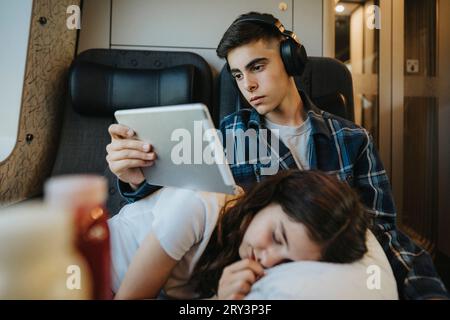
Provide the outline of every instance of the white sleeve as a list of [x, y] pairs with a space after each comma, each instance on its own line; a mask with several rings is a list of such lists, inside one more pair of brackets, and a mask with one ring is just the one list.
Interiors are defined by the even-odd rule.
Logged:
[[204, 232], [207, 216], [205, 205], [201, 199], [195, 191], [172, 188], [165, 188], [162, 192], [153, 210], [154, 214], [152, 229], [160, 244], [167, 254], [176, 260], [180, 260], [191, 248], [201, 240]]

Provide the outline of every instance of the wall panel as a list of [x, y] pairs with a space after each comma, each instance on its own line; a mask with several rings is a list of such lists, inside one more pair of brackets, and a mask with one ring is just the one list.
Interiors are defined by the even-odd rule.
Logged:
[[[53, 162], [59, 133], [59, 129], [66, 90], [66, 78], [68, 68], [74, 56], [77, 34], [76, 30], [69, 30], [66, 25], [66, 21], [69, 16], [66, 12], [68, 5], [79, 5], [80, 0], [34, 0], [28, 49], [18, 137], [16, 145], [10, 157], [0, 164], [0, 206], [20, 201], [41, 193], [43, 182], [50, 172]], [[47, 23], [41, 24], [40, 17], [45, 17]]]

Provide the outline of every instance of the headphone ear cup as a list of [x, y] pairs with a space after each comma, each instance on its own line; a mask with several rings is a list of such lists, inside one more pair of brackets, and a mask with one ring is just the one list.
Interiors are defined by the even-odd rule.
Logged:
[[296, 53], [296, 61], [297, 61], [299, 65], [298, 64], [299, 75], [302, 75], [305, 69], [306, 65], [308, 61], [308, 56], [306, 50], [304, 46], [300, 44], [301, 45], [297, 46]]
[[281, 57], [288, 75], [293, 76], [298, 76], [302, 75], [303, 71], [304, 71], [307, 60], [307, 54], [305, 49], [303, 45], [298, 45], [294, 40], [290, 39], [286, 39], [280, 43], [280, 51]]

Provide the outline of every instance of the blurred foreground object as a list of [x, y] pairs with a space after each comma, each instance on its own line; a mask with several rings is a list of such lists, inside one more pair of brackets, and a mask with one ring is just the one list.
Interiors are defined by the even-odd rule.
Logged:
[[89, 269], [86, 263], [73, 245], [74, 234], [73, 221], [69, 214], [60, 214], [60, 212], [54, 212], [40, 202], [31, 202], [0, 210], [0, 300], [7, 299], [88, 299], [92, 297]]
[[71, 212], [75, 226], [75, 246], [87, 261], [91, 271], [93, 287], [93, 299], [112, 299], [111, 285], [110, 256], [110, 237], [107, 223], [108, 215], [105, 204], [107, 196], [107, 181], [103, 177], [94, 175], [65, 175], [49, 179], [45, 185], [44, 193], [46, 204], [55, 210], [65, 210]]

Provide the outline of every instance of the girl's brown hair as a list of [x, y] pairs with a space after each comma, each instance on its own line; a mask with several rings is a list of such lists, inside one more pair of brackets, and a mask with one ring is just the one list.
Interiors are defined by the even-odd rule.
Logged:
[[322, 247], [321, 260], [327, 262], [348, 263], [361, 259], [366, 252], [366, 233], [368, 225], [367, 217], [357, 195], [346, 183], [339, 181], [336, 177], [316, 171], [309, 171], [287, 170], [268, 178], [254, 187], [248, 194], [230, 202], [224, 207], [219, 217], [217, 225], [205, 250], [194, 269], [191, 282], [197, 292], [204, 298], [216, 294], [220, 277], [224, 268], [240, 259], [238, 251], [246, 231], [252, 220], [258, 212], [271, 203], [279, 204], [292, 221], [302, 223], [307, 227], [310, 238]]

